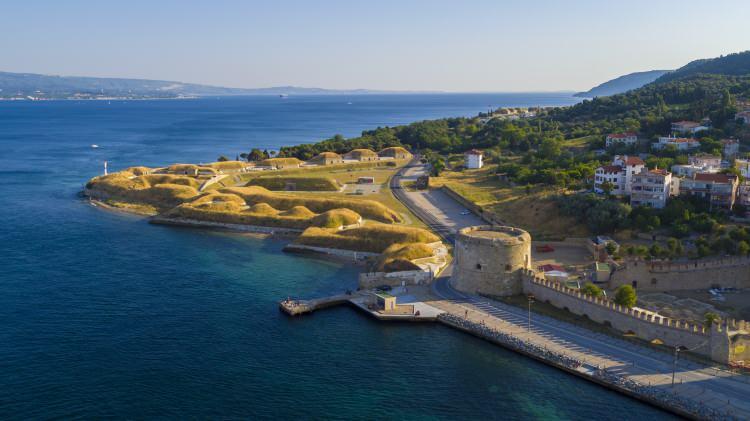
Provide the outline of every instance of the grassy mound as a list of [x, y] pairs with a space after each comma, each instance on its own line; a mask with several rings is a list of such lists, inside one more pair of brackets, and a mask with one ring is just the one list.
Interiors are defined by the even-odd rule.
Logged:
[[275, 215], [279, 213], [279, 211], [275, 209], [267, 203], [258, 203], [250, 206], [249, 211], [256, 214], [267, 215]]
[[233, 171], [242, 170], [250, 165], [246, 162], [238, 161], [223, 161], [217, 162], [207, 164], [207, 166], [221, 171], [230, 171], [235, 170]]
[[316, 216], [316, 214], [307, 208], [303, 206], [296, 206], [290, 209], [279, 213], [279, 215], [283, 216], [287, 216], [299, 218], [312, 218]]
[[323, 228], [313, 227], [306, 229], [296, 241], [297, 244], [368, 252], [381, 253], [394, 243], [429, 243], [439, 241], [438, 237], [425, 229], [372, 223], [361, 227], [339, 231]]
[[389, 147], [385, 148], [378, 152], [378, 155], [382, 157], [391, 157], [395, 159], [404, 159], [409, 158], [413, 155], [409, 151], [402, 147]]
[[167, 171], [171, 173], [194, 173], [200, 166], [193, 164], [174, 164], [167, 167]]
[[418, 270], [419, 268], [412, 260], [433, 256], [433, 251], [431, 247], [423, 243], [411, 243], [409, 244], [394, 244], [385, 249], [376, 266], [376, 271], [390, 272], [399, 271]]
[[296, 158], [270, 158], [260, 161], [258, 165], [261, 166], [268, 166], [278, 168], [299, 167], [303, 162]]
[[373, 151], [369, 149], [354, 149], [344, 155], [344, 158], [348, 159], [359, 160], [375, 160], [378, 158], [378, 154]]
[[150, 168], [143, 166], [137, 166], [133, 167], [129, 167], [124, 171], [127, 172], [131, 173], [136, 176], [140, 176], [149, 174], [154, 170]]
[[87, 187], [100, 197], [110, 201], [150, 205], [163, 210], [176, 206], [198, 195], [197, 189], [199, 182], [192, 178], [173, 175], [151, 175], [135, 176], [133, 172], [124, 171], [105, 176], [95, 177], [87, 183]]
[[339, 184], [333, 179], [328, 177], [312, 177], [290, 176], [262, 176], [251, 179], [247, 184], [261, 186], [269, 190], [276, 191], [280, 191], [287, 190], [288, 187], [294, 187], [290, 190], [309, 191], [338, 191], [340, 188]]
[[302, 230], [312, 226], [329, 226], [333, 222], [340, 222], [334, 227], [339, 227], [345, 222], [359, 220], [360, 216], [352, 211], [346, 210], [329, 211], [319, 215], [302, 206], [298, 206], [283, 212], [278, 211], [266, 203], [259, 203], [247, 208], [244, 200], [240, 197], [232, 194], [216, 193], [211, 193], [202, 196], [188, 203], [184, 203], [168, 211], [164, 216], [175, 218], [182, 218], [221, 223], [297, 229]]
[[286, 210], [296, 206], [304, 206], [316, 213], [322, 213], [334, 209], [346, 208], [355, 212], [365, 218], [387, 223], [401, 222], [401, 218], [397, 213], [378, 202], [364, 199], [304, 197], [289, 194], [272, 192], [260, 186], [252, 186], [248, 187], [235, 187], [220, 189], [219, 192], [235, 194], [243, 198], [248, 204], [267, 203], [277, 209]]
[[361, 216], [355, 212], [349, 209], [332, 209], [315, 216], [312, 220], [312, 225], [314, 226], [328, 228], [338, 228], [344, 226], [352, 225], [361, 222]]

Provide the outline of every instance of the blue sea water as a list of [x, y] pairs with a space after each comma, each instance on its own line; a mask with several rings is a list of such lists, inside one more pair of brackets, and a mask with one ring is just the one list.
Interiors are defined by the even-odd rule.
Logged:
[[138, 164], [210, 161], [222, 154], [233, 156], [252, 147], [269, 148], [318, 140], [339, 133], [352, 137], [364, 129], [438, 117], [474, 114], [496, 106], [561, 105], [577, 101], [565, 94], [481, 94], [472, 95], [424, 95], [210, 98], [184, 101], [0, 102], [0, 333], [0, 419], [99, 418], [191, 418], [488, 419], [667, 419], [667, 414], [438, 324], [380, 324], [348, 308], [337, 308], [294, 319], [281, 315], [275, 303], [289, 294], [314, 297], [354, 287], [357, 269], [343, 264], [282, 253], [283, 241], [199, 230], [151, 226], [144, 219], [95, 209], [76, 196], [87, 179], [101, 172], [104, 159], [115, 169]]

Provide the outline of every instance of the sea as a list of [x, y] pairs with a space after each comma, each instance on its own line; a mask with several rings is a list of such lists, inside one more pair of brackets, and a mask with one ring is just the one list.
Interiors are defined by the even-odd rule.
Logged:
[[671, 418], [666, 413], [475, 338], [436, 324], [382, 324], [344, 306], [293, 319], [280, 313], [276, 302], [289, 296], [316, 297], [355, 288], [358, 268], [347, 264], [283, 253], [284, 240], [202, 230], [149, 225], [143, 217], [110, 212], [92, 206], [77, 195], [89, 178], [101, 174], [106, 160], [111, 171], [134, 165], [154, 166], [180, 162], [211, 162], [222, 154], [232, 158], [255, 147], [274, 150], [281, 146], [313, 142], [339, 134], [352, 138], [363, 130], [449, 116], [469, 116], [500, 106], [570, 105], [579, 100], [566, 93], [522, 94], [441, 94], [203, 98], [189, 100], [0, 102], [0, 389], [0, 419], [192, 418], [197, 419], [533, 419], [604, 420]]

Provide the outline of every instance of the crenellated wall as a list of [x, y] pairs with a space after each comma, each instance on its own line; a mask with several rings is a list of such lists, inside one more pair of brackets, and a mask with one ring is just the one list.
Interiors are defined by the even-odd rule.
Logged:
[[668, 346], [675, 347], [679, 346], [722, 363], [745, 359], [750, 356], [748, 351], [750, 323], [744, 321], [728, 320], [725, 326], [715, 324], [708, 330], [702, 325], [664, 317], [653, 313], [626, 308], [607, 299], [597, 298], [583, 294], [578, 290], [568, 288], [556, 282], [537, 277], [533, 271], [524, 270], [522, 274], [523, 292], [534, 295], [537, 301], [544, 301], [558, 308], [564, 309], [581, 316], [585, 316], [593, 321], [610, 326], [624, 333], [629, 333], [648, 341], [658, 340]]
[[750, 257], [729, 257], [717, 259], [704, 259], [686, 262], [650, 261], [639, 259], [629, 259], [619, 266], [611, 276], [609, 280], [609, 288], [613, 289], [624, 284], [634, 285], [640, 291], [653, 292], [666, 291], [706, 289], [714, 287], [750, 288]]

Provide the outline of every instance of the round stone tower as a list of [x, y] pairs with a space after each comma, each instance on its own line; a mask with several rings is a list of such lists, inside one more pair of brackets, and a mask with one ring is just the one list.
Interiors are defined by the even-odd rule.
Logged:
[[531, 237], [526, 231], [516, 228], [505, 226], [487, 226], [466, 227], [459, 231], [456, 239], [454, 251], [455, 264], [452, 280], [453, 287], [459, 290], [470, 293], [480, 293], [498, 296], [508, 296], [522, 293], [521, 275], [520, 270], [531, 266]]

